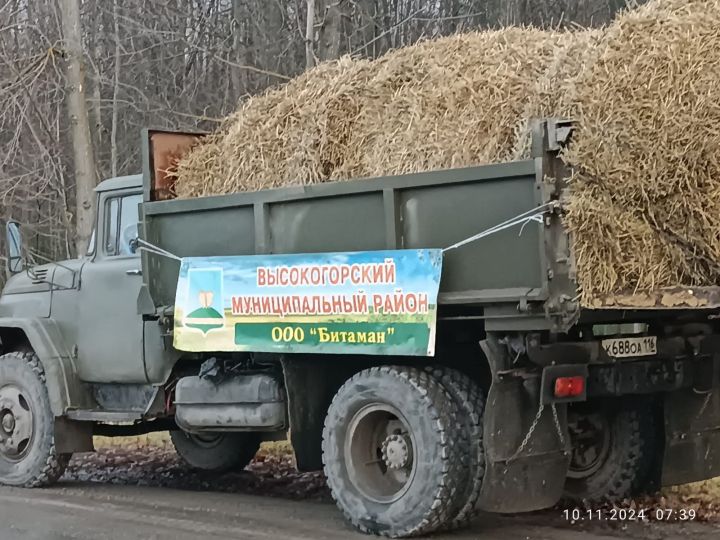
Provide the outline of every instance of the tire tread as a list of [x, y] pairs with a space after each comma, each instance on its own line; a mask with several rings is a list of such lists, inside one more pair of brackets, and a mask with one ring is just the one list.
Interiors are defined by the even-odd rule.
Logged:
[[458, 494], [456, 514], [445, 524], [444, 529], [453, 530], [463, 528], [478, 517], [481, 512], [477, 505], [480, 495], [485, 469], [485, 458], [483, 442], [483, 417], [485, 402], [484, 392], [477, 383], [465, 374], [455, 369], [442, 366], [433, 366], [426, 368], [449, 392], [457, 402], [460, 413], [459, 421], [464, 455], [460, 457], [464, 465], [470, 472], [465, 491]]
[[[44, 464], [31, 479], [23, 484], [23, 487], [36, 488], [50, 485], [58, 481], [63, 475], [70, 460], [71, 454], [58, 454], [55, 445], [54, 434], [50, 434], [51, 444]], [[42, 365], [38, 357], [34, 351], [29, 350], [27, 351], [18, 351], [6, 353], [0, 357], [0, 362], [9, 357], [17, 359], [25, 363], [42, 384], [44, 387], [46, 383], [46, 376]]]
[[652, 456], [655, 444], [653, 435], [655, 427], [651, 407], [641, 400], [626, 399], [617, 415], [622, 423], [623, 442], [625, 446], [621, 455], [610, 458], [600, 471], [586, 481], [587, 490], [582, 494], [578, 494], [576, 490], [566, 491], [565, 498], [574, 503], [592, 504], [606, 502], [617, 502], [635, 495], [641, 491], [642, 485], [650, 474], [653, 463]]
[[[442, 465], [433, 502], [428, 506], [428, 511], [411, 526], [401, 529], [385, 529], [379, 532], [367, 526], [359, 519], [344, 508], [331, 486], [331, 492], [336, 504], [349, 522], [362, 532], [393, 537], [408, 537], [426, 534], [441, 528], [452, 516], [457, 493], [462, 487], [465, 477], [460, 458], [461, 446], [457, 442], [461, 436], [461, 428], [458, 418], [457, 406], [443, 387], [429, 373], [416, 368], [401, 366], [380, 366], [361, 371], [346, 381], [336, 394], [330, 406], [331, 410], [350, 386], [368, 376], [400, 377], [413, 387], [419, 396], [428, 403], [432, 418], [432, 422], [436, 427], [441, 445]], [[322, 444], [324, 471], [331, 485], [330, 469], [324, 457], [328, 454], [329, 414], [324, 425]]]

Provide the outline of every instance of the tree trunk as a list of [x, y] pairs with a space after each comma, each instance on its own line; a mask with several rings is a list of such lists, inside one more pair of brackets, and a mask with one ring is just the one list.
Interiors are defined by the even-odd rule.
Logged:
[[67, 82], [68, 86], [67, 107], [71, 130], [75, 170], [76, 200], [76, 248], [78, 255], [85, 252], [93, 228], [93, 208], [94, 204], [93, 189], [96, 184], [93, 150], [90, 135], [87, 107], [85, 97], [85, 75], [80, 18], [79, 0], [61, 0], [61, 12], [65, 49], [67, 57]]
[[355, 39], [352, 46], [353, 51], [363, 50], [366, 57], [373, 58], [377, 58], [377, 42], [376, 42], [378, 23], [375, 18], [376, 13], [375, 4], [375, 0], [364, 0], [356, 4], [356, 10], [359, 12], [357, 16], [359, 28], [355, 28]]
[[[100, 64], [105, 55], [103, 48], [103, 43], [102, 34], [98, 33], [92, 36], [92, 42], [85, 43], [89, 50], [93, 51], [93, 55], [94, 61], [90, 67], [92, 71], [91, 83], [91, 98], [89, 114], [92, 128], [91, 131], [94, 138], [93, 144], [98, 150], [102, 148], [103, 140], [102, 95], [102, 68]], [[96, 28], [100, 28], [102, 24], [103, 13], [99, 6], [95, 5], [94, 13], [92, 19], [92, 23]], [[100, 162], [102, 158], [98, 156], [98, 160], [95, 165], [96, 175], [101, 176], [103, 173], [100, 167]]]
[[392, 24], [391, 8], [388, 0], [377, 0], [379, 21], [376, 30], [377, 36], [373, 39], [376, 39], [376, 46], [374, 52], [375, 58], [385, 53], [392, 48], [392, 33], [389, 31]]
[[310, 69], [315, 65], [314, 46], [315, 3], [315, 0], [306, 0], [307, 8], [305, 39], [305, 53], [306, 69]]
[[111, 137], [111, 167], [112, 177], [118, 176], [117, 165], [118, 161], [117, 140], [118, 114], [118, 98], [120, 70], [120, 51], [121, 53], [118, 18], [118, 1], [114, 0], [113, 5], [113, 17], [115, 40], [115, 57], [112, 106]]
[[323, 22], [320, 28], [318, 43], [318, 58], [322, 61], [338, 58], [340, 56], [343, 33], [343, 20], [347, 6], [346, 0], [326, 0], [325, 4], [324, 17]]
[[[231, 51], [231, 62], [241, 64], [245, 64], [246, 48], [243, 38], [246, 32], [248, 15], [247, 10], [242, 0], [233, 0], [232, 5], [232, 21], [231, 25], [233, 33], [233, 43]], [[230, 66], [230, 69], [234, 92], [232, 102], [235, 103], [243, 94], [247, 93], [248, 83], [246, 71], [234, 66]]]

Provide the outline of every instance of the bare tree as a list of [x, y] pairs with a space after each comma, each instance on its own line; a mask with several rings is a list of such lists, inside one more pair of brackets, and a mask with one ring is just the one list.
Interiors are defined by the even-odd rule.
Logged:
[[322, 17], [318, 39], [318, 58], [322, 61], [338, 58], [341, 52], [345, 19], [348, 15], [347, 11], [349, 6], [348, 0], [321, 0]]
[[79, 0], [62, 0], [61, 14], [67, 67], [68, 94], [67, 103], [68, 115], [72, 136], [75, 171], [76, 223], [76, 251], [83, 254], [87, 246], [93, 228], [93, 190], [96, 184], [94, 154], [90, 135], [88, 115], [85, 94], [85, 69], [83, 56], [82, 35]]
[[115, 50], [113, 88], [112, 107], [111, 134], [110, 146], [111, 158], [111, 173], [113, 177], [117, 176], [117, 142], [118, 106], [119, 83], [120, 75], [120, 57], [121, 47], [118, 16], [118, 0], [113, 0], [113, 22], [114, 30]]
[[309, 69], [315, 65], [314, 46], [314, 42], [315, 38], [314, 34], [315, 22], [315, 0], [306, 0], [306, 5], [307, 9], [306, 18], [305, 43], [305, 65], [306, 69]]

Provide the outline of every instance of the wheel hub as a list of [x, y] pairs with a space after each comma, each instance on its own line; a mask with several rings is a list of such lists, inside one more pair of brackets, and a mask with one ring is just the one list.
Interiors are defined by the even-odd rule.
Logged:
[[611, 432], [606, 418], [600, 414], [590, 414], [570, 413], [568, 420], [568, 425], [572, 446], [572, 452], [568, 475], [572, 478], [586, 478], [597, 472], [607, 459], [609, 453], [611, 438]]
[[345, 461], [350, 481], [365, 497], [376, 502], [387, 504], [400, 498], [409, 488], [416, 472], [415, 445], [414, 438], [408, 423], [397, 409], [390, 404], [376, 403], [364, 407], [355, 414], [349, 424], [344, 445]]
[[408, 443], [402, 435], [397, 434], [393, 434], [386, 437], [382, 444], [382, 455], [385, 465], [390, 469], [396, 470], [400, 469], [408, 464], [409, 456], [409, 447]]
[[13, 415], [11, 411], [6, 410], [2, 412], [2, 416], [1, 425], [3, 430], [7, 435], [11, 435], [14, 429], [15, 425], [15, 420]]
[[20, 389], [11, 385], [0, 388], [0, 458], [13, 461], [18, 461], [24, 457], [30, 446], [34, 425], [33, 414], [30, 408], [29, 403]]

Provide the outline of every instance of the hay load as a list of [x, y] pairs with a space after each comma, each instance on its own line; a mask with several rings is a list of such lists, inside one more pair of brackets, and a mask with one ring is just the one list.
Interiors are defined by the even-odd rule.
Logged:
[[581, 264], [580, 283], [587, 296], [677, 285], [696, 286], [718, 284], [720, 275], [720, 2], [712, 0], [673, 0], [656, 2], [622, 16], [605, 32], [592, 65], [575, 83], [578, 132], [565, 159], [576, 168], [568, 224], [573, 233], [575, 254]]
[[322, 65], [279, 88], [248, 100], [238, 111], [228, 118], [216, 133], [180, 164], [177, 191], [180, 198], [388, 174], [399, 174], [508, 159], [515, 139], [514, 129], [534, 89], [534, 85], [552, 63], [558, 48], [570, 35], [531, 29], [508, 28], [503, 30], [456, 35], [393, 51], [375, 61], [343, 59]]
[[574, 168], [566, 223], [572, 235], [584, 305], [595, 306], [639, 290], [714, 285], [720, 281], [720, 0], [655, 0], [637, 10], [623, 13], [607, 29], [558, 32], [513, 28], [452, 36], [393, 51], [374, 61], [343, 59], [318, 66], [285, 85], [248, 100], [209, 137], [179, 163], [176, 190], [181, 198], [489, 163], [526, 157], [529, 148], [528, 123], [534, 117], [571, 116], [578, 127], [564, 159]]

